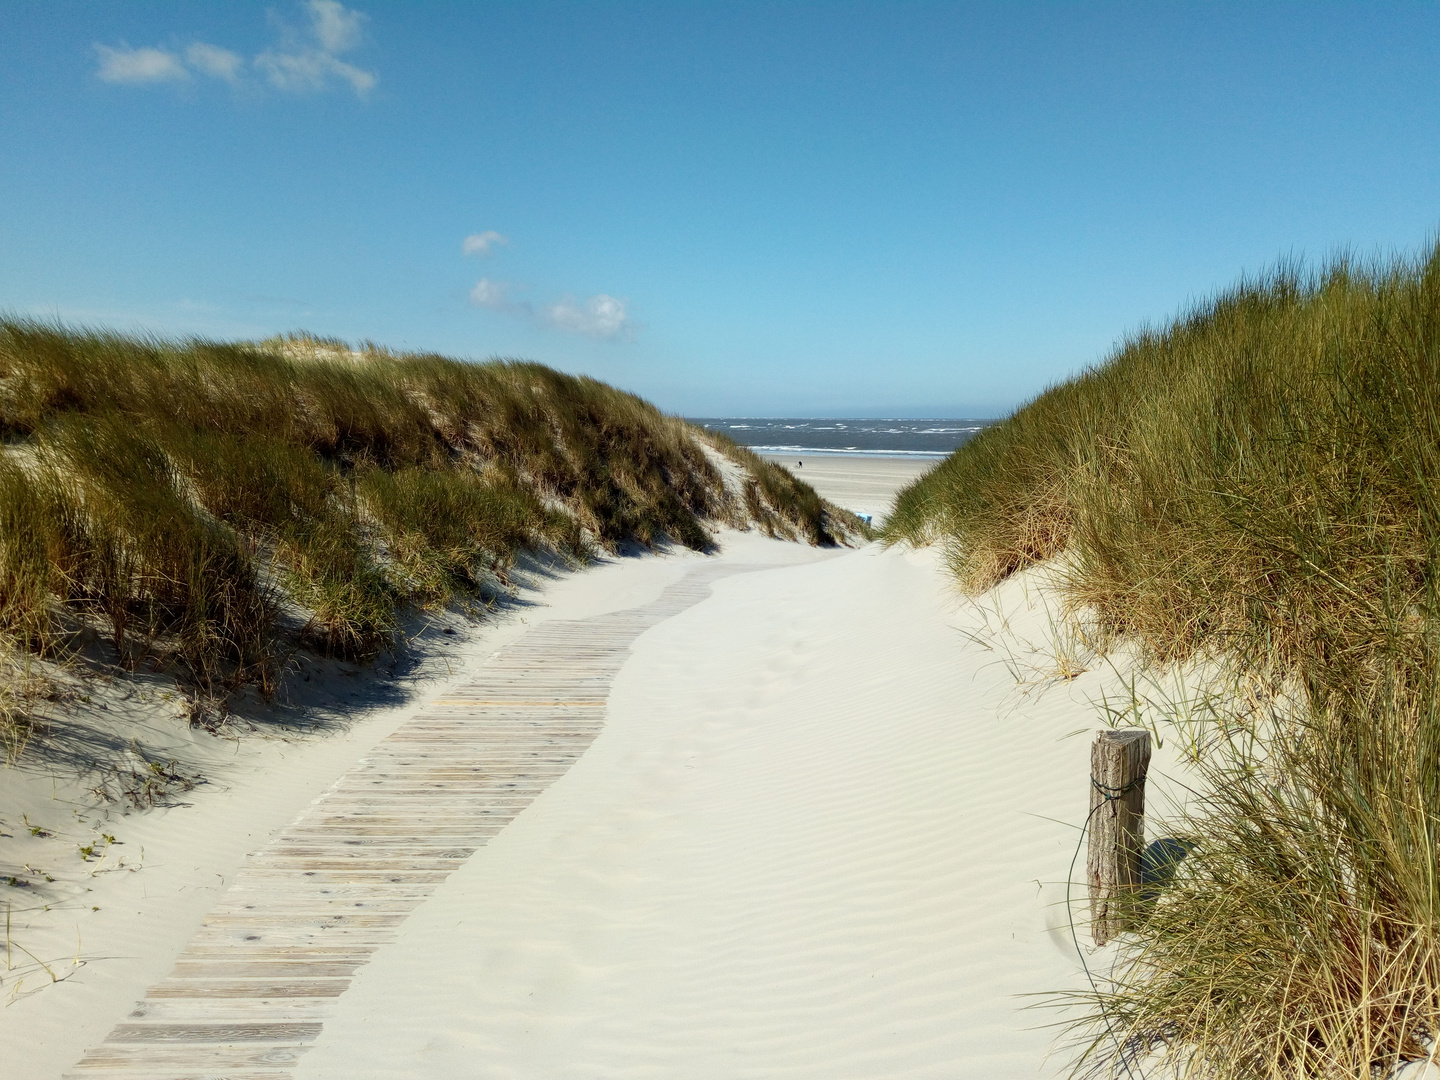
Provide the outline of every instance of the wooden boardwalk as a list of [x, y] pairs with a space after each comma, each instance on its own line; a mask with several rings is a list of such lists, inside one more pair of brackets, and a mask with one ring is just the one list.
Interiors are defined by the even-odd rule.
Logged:
[[251, 856], [165, 978], [66, 1075], [75, 1080], [284, 1080], [321, 1031], [323, 1023], [362, 965], [396, 936], [399, 925], [452, 872], [525, 808], [584, 753], [603, 726], [608, 689], [637, 635], [703, 599], [716, 578], [756, 568], [710, 563], [699, 566], [649, 605], [581, 620], [542, 623], [490, 658], [476, 680], [449, 690], [374, 748], [298, 819]]

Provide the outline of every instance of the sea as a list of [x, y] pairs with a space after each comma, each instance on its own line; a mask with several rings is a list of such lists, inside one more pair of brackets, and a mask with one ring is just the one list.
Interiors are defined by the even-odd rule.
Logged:
[[760, 453], [783, 454], [802, 452], [812, 455], [834, 454], [931, 459], [944, 458], [994, 420], [983, 419], [886, 419], [710, 417], [690, 418], [691, 422], [722, 433]]

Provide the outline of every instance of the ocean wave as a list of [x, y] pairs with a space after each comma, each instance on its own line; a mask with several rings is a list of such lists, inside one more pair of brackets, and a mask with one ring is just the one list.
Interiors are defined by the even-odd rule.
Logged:
[[729, 434], [741, 443], [768, 453], [823, 453], [934, 458], [947, 456], [989, 423], [983, 419], [931, 417], [906, 419], [897, 418], [789, 417], [717, 417], [695, 418], [693, 422]]
[[906, 458], [942, 460], [949, 456], [948, 452], [931, 450], [886, 449], [851, 447], [824, 447], [789, 445], [766, 445], [756, 444], [749, 447], [753, 452], [764, 454], [791, 454], [821, 457], [827, 456], [901, 457]]

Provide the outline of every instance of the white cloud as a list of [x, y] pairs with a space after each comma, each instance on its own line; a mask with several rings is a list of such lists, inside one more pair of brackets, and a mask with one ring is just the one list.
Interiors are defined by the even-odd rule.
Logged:
[[271, 85], [280, 90], [295, 93], [325, 90], [332, 76], [347, 81], [358, 96], [364, 96], [378, 82], [375, 75], [340, 60], [326, 52], [311, 50], [290, 53], [268, 50], [255, 57], [255, 66], [262, 71]]
[[310, 18], [308, 32], [297, 34], [292, 31], [283, 33], [284, 46], [265, 50], [255, 58], [255, 64], [274, 88], [293, 93], [314, 92], [326, 89], [333, 78], [348, 83], [357, 96], [364, 97], [378, 82], [376, 74], [339, 59], [336, 54], [355, 48], [360, 42], [367, 15], [345, 7], [336, 0], [307, 0], [305, 6]]
[[183, 81], [189, 78], [189, 73], [176, 55], [162, 48], [146, 47], [132, 49], [127, 46], [111, 47], [96, 43], [95, 48], [101, 61], [96, 74], [101, 80], [114, 83], [150, 83], [172, 81]]
[[[297, 30], [280, 23], [280, 42], [256, 55], [251, 63], [272, 87], [290, 93], [320, 92], [336, 84], [346, 84], [362, 98], [379, 82], [376, 74], [341, 59], [336, 55], [359, 46], [368, 15], [348, 8], [336, 0], [305, 0], [303, 6], [309, 25]], [[246, 63], [238, 53], [207, 43], [195, 42], [186, 49], [183, 58], [160, 47], [95, 46], [100, 58], [98, 78], [115, 83], [149, 83], [189, 80], [192, 71], [237, 85], [242, 82]]]
[[483, 232], [469, 235], [463, 240], [462, 247], [464, 255], [487, 255], [493, 247], [508, 245], [509, 239], [495, 230], [488, 230]]
[[201, 42], [196, 42], [188, 47], [185, 54], [186, 61], [191, 67], [205, 75], [232, 83], [238, 83], [244, 60], [238, 54], [216, 46]]
[[339, 53], [354, 48], [360, 42], [363, 24], [369, 17], [357, 11], [347, 9], [337, 0], [310, 0], [307, 4], [312, 20], [312, 29], [323, 50], [329, 53]]
[[616, 338], [633, 334], [635, 324], [628, 318], [626, 301], [604, 294], [598, 294], [578, 302], [568, 297], [545, 307], [544, 319], [555, 327], [588, 336], [600, 338]]
[[509, 297], [511, 287], [509, 283], [482, 278], [476, 284], [469, 294], [470, 302], [476, 306], [491, 310], [506, 311], [529, 311], [529, 305], [513, 303]]
[[480, 308], [519, 316], [539, 325], [601, 339], [631, 340], [640, 328], [629, 316], [627, 301], [606, 294], [597, 294], [581, 301], [565, 297], [537, 308], [530, 301], [512, 299], [514, 287], [511, 283], [482, 277], [469, 292], [469, 302]]

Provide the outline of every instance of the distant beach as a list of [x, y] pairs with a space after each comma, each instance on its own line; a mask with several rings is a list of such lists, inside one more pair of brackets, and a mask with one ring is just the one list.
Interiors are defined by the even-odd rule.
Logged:
[[825, 498], [879, 525], [889, 516], [897, 493], [994, 421], [975, 418], [884, 419], [723, 417], [719, 418], [691, 418], [691, 422], [722, 433], [792, 471]]

